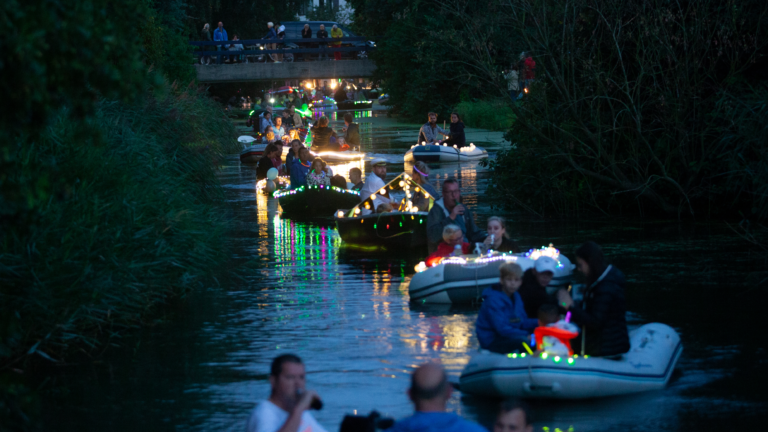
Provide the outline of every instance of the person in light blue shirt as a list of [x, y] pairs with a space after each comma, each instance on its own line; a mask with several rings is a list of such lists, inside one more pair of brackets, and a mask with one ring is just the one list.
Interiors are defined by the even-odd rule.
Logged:
[[[218, 27], [213, 33], [213, 37], [214, 41], [221, 42], [228, 41], [227, 31], [223, 27], [223, 23], [219, 21]], [[226, 49], [226, 45], [217, 45], [217, 50], [220, 51]], [[223, 60], [222, 56], [218, 54], [217, 63], [222, 65]]]
[[447, 403], [451, 396], [452, 387], [442, 366], [436, 363], [426, 363], [418, 368], [411, 377], [411, 386], [408, 392], [409, 396], [417, 411], [411, 416], [396, 422], [394, 426], [386, 431], [394, 432], [488, 432], [485, 428], [473, 422], [466, 420], [455, 414], [446, 412]]

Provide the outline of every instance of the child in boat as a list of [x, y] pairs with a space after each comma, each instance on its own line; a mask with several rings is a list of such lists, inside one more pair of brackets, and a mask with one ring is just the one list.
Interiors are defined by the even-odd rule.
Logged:
[[461, 250], [462, 254], [470, 254], [470, 247], [469, 243], [463, 242], [463, 233], [460, 227], [451, 223], [443, 228], [443, 240], [438, 245], [436, 251], [427, 257], [425, 261], [428, 266], [432, 266], [440, 262], [441, 259], [451, 256], [456, 250], [456, 245], [461, 245]]
[[292, 160], [290, 173], [291, 183], [291, 188], [294, 189], [307, 185], [307, 177], [311, 165], [308, 161], [310, 154], [308, 148], [301, 148], [299, 151], [299, 157]]
[[531, 333], [539, 324], [538, 319], [530, 318], [526, 315], [522, 300], [517, 291], [522, 284], [523, 270], [518, 264], [509, 262], [499, 266], [500, 276], [500, 283], [485, 289], [482, 294], [483, 303], [477, 317], [476, 330], [481, 348], [498, 353], [508, 353], [521, 351], [523, 347], [522, 342], [529, 343]]
[[311, 168], [307, 176], [307, 186], [318, 186], [323, 185], [326, 187], [330, 187], [330, 180], [331, 176], [326, 170], [326, 163], [322, 159], [318, 157], [312, 161]]
[[[573, 324], [568, 323], [560, 319], [560, 312], [558, 306], [553, 304], [544, 304], [539, 308], [538, 313], [539, 326], [554, 327], [573, 332], [578, 332], [578, 328]], [[544, 336], [542, 339], [542, 347], [537, 347], [539, 352], [545, 352], [550, 355], [568, 356], [569, 352], [568, 348], [564, 343], [554, 336]]]

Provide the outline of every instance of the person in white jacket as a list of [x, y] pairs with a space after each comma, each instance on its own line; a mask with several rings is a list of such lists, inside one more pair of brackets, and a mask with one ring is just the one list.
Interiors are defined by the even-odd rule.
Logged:
[[[360, 192], [361, 202], [369, 198], [373, 195], [375, 195], [372, 208], [374, 212], [380, 204], [391, 203], [388, 194], [382, 195], [378, 192], [385, 187], [386, 169], [386, 161], [383, 159], [377, 158], [372, 160], [372, 171], [371, 175], [367, 176], [364, 184]], [[363, 214], [370, 214], [372, 210], [365, 210]]]
[[510, 98], [514, 101], [517, 99], [519, 91], [519, 74], [517, 65], [512, 65], [510, 69], [504, 72], [504, 77], [507, 81], [508, 85], [508, 90]]

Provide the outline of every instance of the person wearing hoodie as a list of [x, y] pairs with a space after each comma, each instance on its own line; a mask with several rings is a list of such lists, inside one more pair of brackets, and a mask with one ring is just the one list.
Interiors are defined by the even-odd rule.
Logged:
[[581, 307], [575, 306], [569, 293], [564, 290], [557, 291], [558, 303], [571, 313], [571, 321], [581, 327], [581, 334], [571, 342], [574, 351], [589, 355], [607, 357], [618, 356], [629, 351], [630, 347], [626, 319], [625, 278], [622, 272], [612, 265], [606, 265], [601, 247], [593, 241], [588, 241], [576, 250], [577, 269], [585, 275], [587, 284]]
[[544, 304], [558, 304], [557, 300], [554, 295], [548, 294], [547, 287], [553, 279], [558, 264], [556, 260], [550, 257], [544, 256], [540, 256], [535, 262], [533, 267], [525, 271], [519, 293], [525, 306], [525, 311], [528, 316], [536, 316], [540, 307]]
[[523, 305], [523, 301], [517, 292], [522, 283], [523, 272], [521, 267], [515, 263], [507, 263], [500, 266], [500, 283], [485, 289], [482, 294], [483, 302], [477, 318], [476, 331], [481, 348], [494, 352], [504, 354], [522, 350], [522, 343], [530, 341], [530, 335], [538, 325], [538, 318], [528, 318]]
[[415, 413], [411, 416], [398, 421], [386, 431], [394, 432], [488, 432], [485, 428], [473, 422], [466, 420], [455, 414], [446, 412], [447, 403], [452, 393], [452, 387], [442, 366], [437, 363], [425, 363], [414, 372], [411, 378], [411, 384], [408, 394], [415, 407]]
[[486, 232], [481, 230], [476, 226], [471, 213], [461, 202], [461, 195], [458, 182], [453, 176], [443, 182], [442, 193], [442, 198], [437, 200], [428, 214], [427, 230], [428, 242], [428, 252], [433, 254], [442, 238], [443, 230], [447, 225], [454, 224], [459, 226], [464, 234], [464, 241], [469, 243], [484, 242], [487, 236]]
[[290, 174], [291, 186], [292, 189], [298, 189], [299, 187], [307, 185], [307, 176], [309, 172], [311, 164], [309, 162], [309, 155], [310, 157], [309, 149], [305, 148], [301, 148], [299, 151], [299, 158], [294, 158], [291, 162]]

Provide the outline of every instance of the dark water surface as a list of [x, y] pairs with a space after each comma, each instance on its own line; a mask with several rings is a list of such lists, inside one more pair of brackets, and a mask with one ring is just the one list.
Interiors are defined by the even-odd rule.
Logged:
[[[221, 175], [236, 221], [233, 244], [235, 262], [250, 261], [252, 269], [243, 281], [195, 293], [170, 312], [167, 321], [122, 342], [96, 363], [62, 368], [45, 404], [47, 430], [105, 431], [194, 430], [244, 430], [245, 420], [256, 401], [269, 396], [268, 369], [272, 358], [285, 352], [297, 353], [307, 362], [308, 384], [324, 398], [325, 408], [315, 416], [330, 431], [336, 431], [345, 413], [377, 411], [399, 419], [413, 411], [405, 394], [413, 367], [430, 359], [441, 359], [455, 382], [478, 342], [474, 334], [475, 308], [419, 308], [409, 305], [407, 282], [421, 256], [403, 251], [374, 255], [344, 247], [334, 227], [300, 223], [280, 218], [276, 201], [254, 193], [255, 170], [229, 157]], [[510, 232], [521, 245], [532, 247], [552, 243], [572, 259], [575, 246], [590, 238], [602, 244], [611, 261], [626, 273], [631, 325], [657, 321], [674, 326], [682, 336], [685, 351], [672, 381], [666, 390], [625, 397], [577, 402], [534, 402], [537, 429], [585, 431], [732, 430], [738, 427], [764, 425], [766, 405], [766, 339], [762, 334], [768, 301], [765, 288], [752, 288], [744, 283], [749, 271], [760, 270], [747, 246], [725, 225], [669, 221], [643, 222], [586, 219], [544, 223], [523, 215], [511, 215]], [[415, 140], [417, 126], [399, 123], [380, 112], [361, 119], [362, 151], [388, 158], [390, 177], [403, 171], [402, 154]], [[481, 222], [494, 213], [486, 191], [490, 175], [475, 163], [433, 165], [432, 183], [457, 175], [466, 201]], [[449, 409], [490, 426], [497, 401], [466, 396], [455, 391]], [[469, 129], [469, 140], [492, 150], [502, 142], [500, 134]], [[345, 176], [353, 165], [334, 167]], [[335, 117], [332, 126], [341, 128]]]

